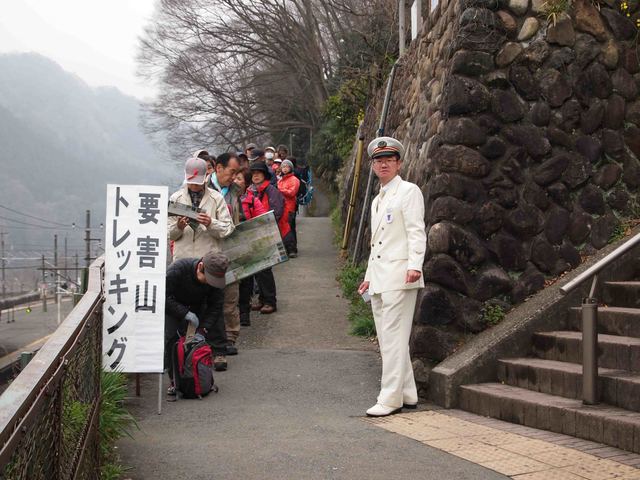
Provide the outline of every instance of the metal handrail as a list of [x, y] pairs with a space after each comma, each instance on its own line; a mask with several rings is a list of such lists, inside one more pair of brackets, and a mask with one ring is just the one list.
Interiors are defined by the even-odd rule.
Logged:
[[[370, 200], [374, 174], [372, 166], [370, 165], [362, 212], [359, 222], [356, 238], [353, 256], [354, 262], [357, 262], [363, 234], [365, 221], [367, 220], [368, 211]], [[376, 136], [379, 137], [383, 135], [385, 130], [385, 126], [390, 106], [391, 98], [393, 90], [393, 85], [397, 69], [400, 64], [400, 58], [394, 63], [390, 72], [385, 93], [382, 111]]]
[[585, 281], [596, 275], [604, 268], [634, 247], [640, 244], [640, 234], [637, 234], [629, 240], [593, 265], [582, 273], [577, 276], [559, 289], [564, 294], [566, 294], [573, 290]]
[[348, 246], [353, 217], [359, 185], [360, 171], [364, 148], [364, 142], [365, 138], [363, 134], [361, 133], [363, 122], [360, 122], [357, 134], [358, 141], [357, 142], [357, 149], [354, 170], [354, 175], [349, 202], [348, 210], [344, 228], [341, 250], [346, 250]]
[[[42, 406], [61, 386], [61, 382], [65, 375], [68, 363], [88, 333], [100, 327], [101, 309], [103, 298], [103, 282], [104, 258], [100, 257], [89, 267], [89, 278], [87, 291], [80, 301], [41, 348], [33, 359], [11, 384], [0, 397], [0, 478], [5, 467], [18, 452], [21, 443], [29, 429], [41, 421]], [[98, 389], [93, 400], [87, 425], [74, 456], [75, 465], [66, 467], [77, 471], [84, 457], [97, 452], [83, 451], [88, 438], [95, 437], [97, 426], [96, 420], [100, 394], [98, 376]], [[99, 351], [96, 358], [102, 359]], [[51, 446], [54, 450], [60, 446]]]
[[582, 376], [583, 392], [583, 403], [591, 405], [598, 403], [598, 367], [597, 356], [598, 334], [597, 330], [598, 318], [598, 300], [594, 297], [598, 280], [598, 274], [606, 267], [640, 243], [640, 234], [638, 234], [620, 246], [560, 288], [561, 293], [566, 295], [586, 281], [592, 279], [589, 295], [583, 299], [581, 308], [582, 314], [582, 330], [583, 372]]

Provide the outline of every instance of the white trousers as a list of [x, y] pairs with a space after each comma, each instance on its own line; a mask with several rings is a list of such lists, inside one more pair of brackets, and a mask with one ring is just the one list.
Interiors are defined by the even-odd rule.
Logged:
[[406, 290], [397, 290], [371, 295], [371, 302], [380, 350], [382, 358], [382, 367], [381, 388], [377, 403], [393, 408], [400, 408], [405, 403], [417, 403], [418, 397], [409, 350], [409, 342], [418, 289], [408, 289]]

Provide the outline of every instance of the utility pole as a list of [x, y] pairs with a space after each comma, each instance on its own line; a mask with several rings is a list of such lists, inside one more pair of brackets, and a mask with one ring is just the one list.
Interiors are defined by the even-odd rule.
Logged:
[[46, 278], [45, 261], [45, 257], [43, 253], [42, 258], [42, 285], [43, 293], [42, 297], [43, 303], [43, 312], [47, 312], [47, 291]]
[[90, 210], [86, 210], [86, 219], [85, 242], [86, 253], [85, 260], [85, 265], [88, 271], [91, 260], [90, 243], [91, 245], [90, 224]]
[[67, 266], [68, 268], [67, 259], [68, 252], [67, 243], [67, 237], [65, 234], [64, 243], [64, 267], [65, 275], [67, 275]]
[[57, 325], [60, 325], [61, 321], [60, 300], [60, 289], [58, 265], [58, 238], [57, 233], [54, 237], [54, 265], [55, 285], [55, 289], [57, 309]]
[[77, 250], [76, 249], [75, 258], [75, 270], [74, 272], [76, 285], [74, 293], [73, 301], [74, 307], [78, 302], [80, 298], [80, 288], [78, 284], [80, 284], [78, 272], [79, 272], [79, 258]]
[[5, 251], [5, 247], [4, 236], [8, 233], [0, 230], [0, 253], [2, 257], [1, 268], [2, 292], [2, 299], [6, 298], [6, 279], [5, 273], [6, 266]]

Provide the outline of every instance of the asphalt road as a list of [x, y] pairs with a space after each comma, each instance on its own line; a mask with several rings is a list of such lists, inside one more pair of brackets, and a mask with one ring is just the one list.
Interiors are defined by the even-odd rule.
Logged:
[[472, 479], [476, 480], [507, 478], [498, 474], [405, 437], [391, 433], [363, 421], [364, 411], [374, 404], [379, 385], [380, 361], [373, 342], [348, 335], [347, 304], [340, 296], [336, 280], [336, 253], [333, 245], [329, 218], [305, 218], [299, 220], [300, 256], [274, 269], [278, 291], [278, 312], [268, 317], [253, 313], [252, 326], [242, 330], [239, 356], [229, 358], [229, 370], [215, 375], [221, 391], [202, 400], [180, 400], [174, 403], [163, 402], [163, 414], [157, 416], [157, 377], [143, 377], [142, 398], [131, 398], [128, 405], [142, 429], [118, 444], [124, 464], [132, 467], [127, 476], [133, 479], [153, 479], [188, 478], [193, 480], [230, 479]]

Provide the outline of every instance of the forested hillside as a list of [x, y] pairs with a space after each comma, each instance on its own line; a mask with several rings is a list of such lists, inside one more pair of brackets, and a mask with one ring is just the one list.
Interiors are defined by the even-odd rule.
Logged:
[[[53, 61], [35, 54], [0, 55], [0, 205], [24, 211], [29, 214], [65, 224], [75, 223], [83, 228], [86, 208], [92, 210], [95, 225], [104, 218], [106, 183], [175, 184], [177, 168], [169, 159], [150, 143], [139, 125], [140, 105], [135, 98], [126, 96], [114, 88], [91, 88], [76, 76], [65, 71]], [[39, 229], [33, 225], [52, 225], [31, 218], [21, 217], [2, 208], [0, 224], [9, 233], [8, 245], [51, 243], [53, 229]], [[79, 230], [61, 231], [78, 243], [84, 234]], [[9, 218], [31, 224], [19, 223]]]

